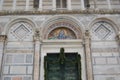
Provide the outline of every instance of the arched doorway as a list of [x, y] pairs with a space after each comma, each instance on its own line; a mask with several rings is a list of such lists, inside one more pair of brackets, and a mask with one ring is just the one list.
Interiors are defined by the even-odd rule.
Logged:
[[[56, 55], [54, 56], [58, 55], [61, 47], [64, 47], [65, 51], [65, 56], [66, 54], [69, 58], [69, 56], [73, 55], [72, 57], [77, 54], [81, 55], [81, 66], [79, 66], [83, 69], [81, 71], [77, 71], [82, 73], [80, 74], [82, 79], [86, 80], [86, 76], [85, 63], [85, 59], [84, 48], [82, 40], [83, 35], [82, 34], [82, 30], [81, 30], [79, 25], [73, 21], [63, 18], [63, 19], [54, 20], [54, 22], [49, 22], [48, 24], [46, 23], [43, 28], [41, 32], [43, 32], [40, 34], [43, 34], [42, 37], [41, 54], [41, 59], [40, 80], [45, 80], [45, 76], [43, 75], [46, 75], [45, 68], [45, 58], [43, 57], [50, 55], [48, 56]], [[74, 77], [75, 80], [79, 80], [78, 78]], [[54, 59], [57, 57], [52, 58]], [[77, 75], [80, 73], [75, 74]], [[64, 73], [66, 73], [65, 71]]]

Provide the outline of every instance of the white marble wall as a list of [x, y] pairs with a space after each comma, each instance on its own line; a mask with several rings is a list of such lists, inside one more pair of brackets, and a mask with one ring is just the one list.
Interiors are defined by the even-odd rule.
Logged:
[[[34, 32], [35, 34], [34, 30], [37, 29], [39, 30], [41, 34], [39, 35], [43, 37], [43, 33], [41, 32], [44, 28], [48, 26], [49, 25], [44, 25], [48, 22], [52, 20], [60, 19], [61, 17], [59, 16], [61, 16], [72, 21], [73, 19], [79, 25], [77, 25], [81, 30], [83, 35], [84, 35], [85, 30], [88, 29], [91, 33], [91, 46], [92, 62], [93, 74], [94, 80], [102, 80], [100, 79], [107, 80], [119, 80], [120, 78], [120, 56], [118, 43], [116, 40], [116, 36], [119, 30], [120, 22], [119, 24], [120, 15], [118, 14], [114, 15], [106, 14], [107, 15], [99, 14], [72, 14], [70, 15], [64, 14], [60, 15], [34, 15], [29, 15], [23, 16], [25, 15], [18, 16], [20, 15], [4, 16], [0, 16], [0, 34], [3, 35], [7, 35], [8, 39], [6, 44], [4, 56], [4, 64], [2, 64], [3, 68], [2, 67], [3, 74], [1, 75], [3, 79], [1, 80], [32, 80], [33, 77], [34, 59], [35, 47], [33, 38]], [[40, 76], [37, 74], [34, 75], [40, 77], [40, 80], [44, 80], [44, 70], [43, 59], [46, 54], [46, 53], [55, 52], [59, 52], [60, 47], [65, 47], [66, 52], [78, 52], [82, 57], [82, 78], [83, 80], [87, 80], [86, 75], [86, 70], [85, 66], [86, 62], [85, 61], [84, 48], [83, 44], [84, 44], [83, 36], [80, 42], [79, 40], [67, 41], [58, 40], [52, 41], [41, 39], [40, 45], [41, 44], [40, 48], [37, 52], [40, 56], [40, 64], [40, 69], [38, 69], [38, 73], [40, 70]], [[106, 21], [107, 23], [103, 23], [106, 27], [101, 28], [98, 23], [94, 25], [97, 21], [97, 20], [101, 18], [103, 18], [99, 21]], [[2, 55], [3, 45], [4, 44], [0, 43], [0, 65], [2, 60]], [[22, 28], [20, 28], [20, 27], [22, 23]], [[111, 23], [109, 24], [111, 25], [107, 24], [108, 23]], [[101, 31], [102, 35], [100, 33]], [[104, 37], [101, 36], [104, 35]], [[38, 51], [40, 50], [41, 52]]]
[[91, 42], [93, 43], [92, 46], [92, 55], [93, 65], [93, 69], [94, 79], [97, 80], [102, 80], [100, 79], [107, 80], [118, 80], [120, 79], [119, 75], [120, 77], [120, 66], [119, 62], [120, 64], [119, 58], [120, 60], [119, 54], [120, 56], [119, 52], [119, 48], [117, 43], [115, 42], [98, 42], [100, 43], [96, 42]]

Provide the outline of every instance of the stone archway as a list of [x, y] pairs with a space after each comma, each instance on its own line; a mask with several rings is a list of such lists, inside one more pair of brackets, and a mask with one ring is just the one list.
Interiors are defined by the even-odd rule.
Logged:
[[[82, 66], [81, 64], [82, 69], [81, 72], [82, 79], [86, 80], [86, 62], [87, 62], [85, 58], [85, 50], [84, 52], [85, 46], [83, 46], [83, 44], [84, 40], [83, 42], [84, 31], [81, 25], [79, 24], [80, 22], [73, 18], [69, 16], [70, 17], [62, 16], [56, 16], [51, 18], [47, 21], [43, 23], [45, 24], [43, 24], [41, 30], [41, 34], [42, 40], [43, 38], [41, 45], [42, 43], [41, 48], [41, 64], [40, 75], [41, 73], [40, 78], [42, 80], [44, 80], [44, 66], [43, 68], [44, 64], [43, 65], [44, 61], [44, 58], [47, 54], [52, 53], [57, 53], [61, 47], [64, 47], [66, 51], [64, 52], [69, 53], [77, 53], [81, 55], [81, 62]], [[65, 36], [63, 36], [60, 38], [58, 37], [58, 33], [59, 35], [62, 29], [63, 31], [62, 35], [65, 34]], [[69, 36], [65, 33], [68, 33], [69, 35], [69, 31], [72, 35], [72, 38], [66, 38], [66, 35]], [[54, 40], [54, 32], [58, 32], [57, 36], [57, 40], [55, 36], [55, 39]], [[48, 38], [52, 38], [50, 36], [53, 32], [53, 38], [51, 39]]]
[[64, 16], [56, 16], [52, 18], [51, 18], [45, 22], [42, 26], [42, 32], [41, 30], [42, 37], [43, 39], [47, 39], [50, 32], [57, 28], [63, 27], [68, 29], [71, 30], [75, 35], [77, 40], [78, 39], [82, 39], [83, 38], [83, 34], [84, 30], [83, 30], [81, 25], [80, 25], [79, 21], [75, 20], [74, 18], [70, 17], [66, 16], [68, 17]]

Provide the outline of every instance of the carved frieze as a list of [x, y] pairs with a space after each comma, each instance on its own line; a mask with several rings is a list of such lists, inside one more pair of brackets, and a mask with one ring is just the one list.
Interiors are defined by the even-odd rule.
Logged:
[[71, 10], [73, 11], [63, 10], [53, 11], [49, 10], [41, 11], [32, 11], [34, 10], [30, 11], [2, 11], [0, 12], [0, 16], [7, 15], [23, 15], [24, 14], [29, 15], [42, 14], [93, 14], [91, 13], [98, 14], [119, 14], [120, 12], [120, 10], [116, 9], [110, 10], [102, 9], [98, 10], [92, 9], [87, 9], [85, 10]]

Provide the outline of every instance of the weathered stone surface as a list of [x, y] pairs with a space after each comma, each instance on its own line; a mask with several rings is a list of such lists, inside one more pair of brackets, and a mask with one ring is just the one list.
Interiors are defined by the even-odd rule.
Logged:
[[32, 66], [28, 66], [27, 69], [27, 74], [32, 74], [33, 70], [33, 67]]
[[110, 64], [118, 64], [118, 58], [116, 57], [110, 57], [108, 58], [107, 59], [107, 63]]
[[101, 75], [114, 75], [112, 74], [119, 75], [120, 73], [120, 66], [118, 65], [95, 65], [94, 67], [93, 65], [94, 74]]
[[94, 57], [100, 57], [102, 53], [98, 52], [93, 52], [92, 55]]
[[94, 79], [97, 80], [119, 80], [120, 78], [119, 76], [120, 76], [120, 75], [99, 75], [95, 75]]
[[11, 66], [10, 69], [10, 74], [26, 74], [26, 66]]
[[9, 66], [5, 66], [3, 72], [3, 74], [8, 74], [9, 72]]
[[95, 58], [95, 63], [98, 64], [107, 64], [106, 58], [102, 57], [100, 58]]

